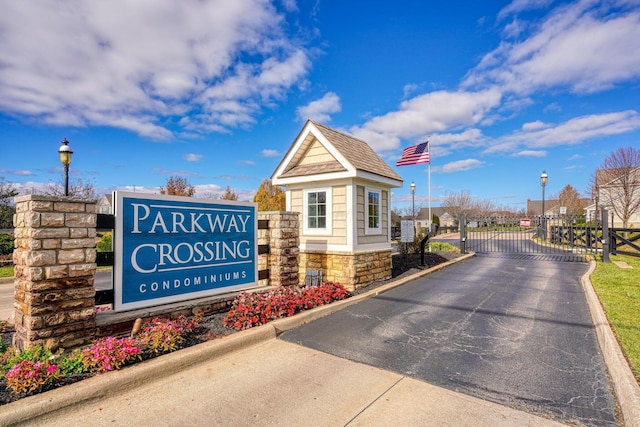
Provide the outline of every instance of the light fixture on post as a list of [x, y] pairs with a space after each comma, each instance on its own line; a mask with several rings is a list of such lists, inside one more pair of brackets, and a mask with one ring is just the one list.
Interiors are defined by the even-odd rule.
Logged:
[[543, 170], [542, 174], [540, 176], [540, 182], [542, 189], [542, 204], [541, 221], [541, 225], [543, 229], [543, 238], [546, 238], [546, 225], [544, 220], [545, 214], [545, 188], [548, 180], [548, 176], [546, 172], [546, 171]]
[[65, 139], [63, 139], [62, 144], [58, 150], [60, 158], [60, 162], [62, 163], [64, 168], [64, 172], [65, 190], [64, 195], [67, 196], [69, 195], [69, 165], [71, 164], [73, 152], [69, 146], [69, 142]]
[[412, 218], [414, 222], [414, 228], [415, 226], [415, 192], [416, 186], [414, 182], [412, 180], [410, 187], [412, 195]]

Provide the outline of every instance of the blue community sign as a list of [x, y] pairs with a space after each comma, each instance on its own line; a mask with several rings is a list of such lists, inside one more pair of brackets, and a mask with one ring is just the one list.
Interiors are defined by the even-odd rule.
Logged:
[[114, 270], [114, 311], [146, 307], [213, 295], [235, 290], [246, 289], [257, 286], [257, 207], [255, 203], [198, 199], [184, 197], [122, 192], [115, 192], [116, 228], [114, 238], [115, 263]]

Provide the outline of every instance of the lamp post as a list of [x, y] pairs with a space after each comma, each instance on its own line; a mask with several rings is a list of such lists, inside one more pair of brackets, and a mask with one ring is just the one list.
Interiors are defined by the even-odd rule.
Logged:
[[69, 195], [69, 165], [71, 164], [73, 152], [69, 146], [69, 142], [64, 138], [58, 152], [59, 152], [60, 160], [64, 167], [65, 192], [64, 195], [67, 196]]
[[542, 236], [544, 240], [546, 237], [546, 225], [544, 220], [545, 212], [545, 187], [547, 183], [548, 179], [548, 176], [546, 172], [547, 171], [543, 171], [540, 177], [540, 182], [542, 189], [542, 207], [541, 220], [541, 224], [543, 228], [543, 234]]
[[414, 222], [414, 229], [415, 227], [415, 192], [416, 186], [413, 180], [410, 186], [410, 187], [412, 195], [412, 218]]

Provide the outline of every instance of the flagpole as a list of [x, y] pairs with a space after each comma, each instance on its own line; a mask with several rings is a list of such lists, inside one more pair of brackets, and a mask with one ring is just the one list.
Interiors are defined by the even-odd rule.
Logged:
[[[429, 216], [428, 220], [429, 228], [429, 234], [431, 231], [432, 218], [431, 203], [431, 161], [430, 156], [429, 154], [428, 168], [428, 211]], [[430, 153], [430, 136], [428, 136], [427, 139], [427, 148], [429, 153]]]
[[430, 165], [430, 161], [428, 164], [428, 190], [429, 218], [428, 222], [429, 226], [429, 233], [431, 230], [432, 219], [431, 204], [431, 190]]

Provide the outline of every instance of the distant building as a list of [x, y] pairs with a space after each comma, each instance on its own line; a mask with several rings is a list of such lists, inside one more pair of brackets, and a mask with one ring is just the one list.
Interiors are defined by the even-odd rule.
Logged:
[[96, 207], [96, 212], [100, 214], [113, 214], [112, 194], [106, 194], [102, 196], [102, 197], [98, 199]]
[[596, 186], [592, 190], [593, 198], [588, 206], [585, 207], [587, 217], [590, 221], [599, 217], [599, 211], [603, 207], [609, 211], [610, 218], [609, 227], [623, 227], [624, 223], [623, 218], [618, 214], [623, 212], [625, 205], [636, 207], [635, 211], [629, 216], [626, 226], [630, 228], [640, 227], [640, 167], [632, 170], [623, 177], [615, 177], [617, 171], [605, 170], [596, 170]]
[[[443, 207], [431, 207], [431, 214], [437, 216], [439, 220], [440, 227], [449, 227], [453, 226], [457, 224], [457, 219], [452, 214], [447, 211], [447, 208]], [[421, 208], [418, 212], [416, 217], [416, 221], [419, 222], [419, 228], [426, 228], [429, 223], [429, 208]]]

